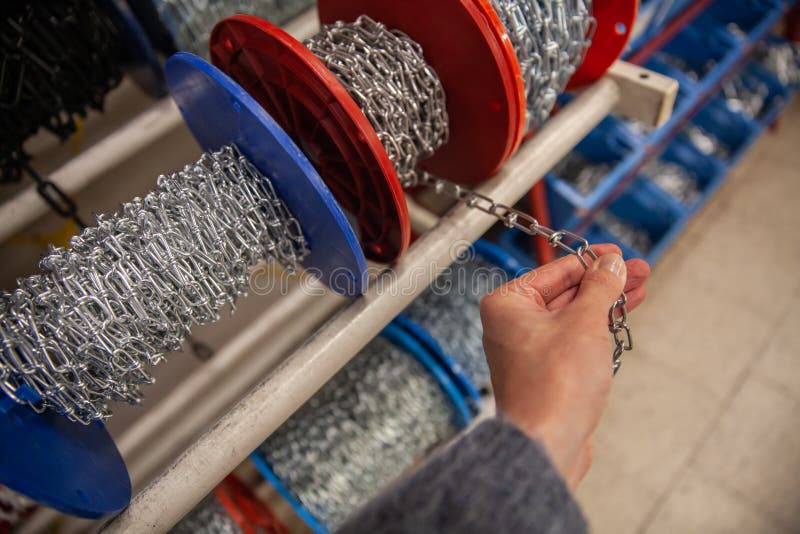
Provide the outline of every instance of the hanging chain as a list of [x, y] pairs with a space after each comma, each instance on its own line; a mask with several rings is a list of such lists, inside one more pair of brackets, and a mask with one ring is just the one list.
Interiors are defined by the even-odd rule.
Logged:
[[[532, 236], [540, 236], [547, 240], [549, 245], [566, 253], [577, 257], [584, 269], [589, 269], [589, 264], [584, 256], [588, 256], [593, 261], [597, 259], [596, 253], [591, 250], [589, 243], [585, 238], [566, 230], [555, 230], [542, 225], [533, 216], [501, 203], [496, 202], [487, 196], [444, 179], [435, 177], [425, 172], [420, 172], [416, 182], [408, 185], [423, 185], [431, 188], [438, 194], [454, 199], [470, 208], [476, 209], [496, 218], [508, 228], [514, 228]], [[611, 307], [608, 314], [608, 328], [614, 339], [614, 347], [612, 358], [614, 375], [619, 370], [623, 353], [633, 349], [633, 344], [631, 330], [628, 324], [627, 295], [623, 292]], [[569, 242], [576, 243], [570, 246]]]
[[76, 204], [58, 185], [51, 181], [44, 178], [35, 171], [27, 162], [24, 166], [25, 171], [31, 176], [36, 185], [36, 190], [39, 195], [51, 208], [55, 212], [62, 217], [74, 221], [80, 229], [85, 229], [87, 226], [78, 214]]

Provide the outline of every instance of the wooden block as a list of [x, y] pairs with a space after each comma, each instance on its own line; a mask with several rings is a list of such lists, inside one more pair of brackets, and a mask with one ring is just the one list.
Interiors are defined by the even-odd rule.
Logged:
[[679, 85], [677, 81], [673, 79], [648, 69], [626, 62], [618, 60], [612, 66], [607, 73], [619, 86], [624, 97], [620, 99], [614, 111], [628, 118], [640, 121], [650, 126], [659, 127], [668, 121], [672, 113]]

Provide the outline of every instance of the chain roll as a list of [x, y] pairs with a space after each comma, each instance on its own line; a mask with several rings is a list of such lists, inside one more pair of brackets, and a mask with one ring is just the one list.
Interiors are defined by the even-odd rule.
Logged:
[[257, 16], [279, 25], [286, 22], [314, 4], [313, 0], [156, 0], [156, 7], [159, 17], [170, 33], [178, 50], [188, 51], [205, 58], [209, 57], [209, 40], [211, 32], [217, 22], [235, 14], [248, 14]]
[[416, 167], [420, 161], [433, 155], [437, 149], [447, 142], [449, 133], [449, 121], [446, 109], [444, 89], [436, 73], [425, 61], [421, 46], [399, 30], [390, 31], [383, 25], [366, 16], [362, 16], [352, 23], [339, 22], [323, 26], [320, 32], [305, 42], [306, 47], [325, 64], [344, 86], [372, 124], [392, 163], [403, 186], [413, 185], [416, 178]]
[[348, 515], [366, 502], [399, 476], [426, 452], [456, 433], [452, 409], [435, 380], [420, 363], [385, 339], [378, 337], [371, 342], [259, 447], [258, 451], [271, 465], [275, 473], [309, 512], [332, 531], [342, 524]]
[[404, 315], [424, 328], [440, 345], [444, 352], [454, 360], [464, 371], [473, 385], [481, 389], [490, 383], [490, 374], [482, 342], [483, 330], [480, 314], [480, 300], [486, 294], [509, 281], [506, 272], [477, 256], [466, 255], [461, 257], [434, 281], [432, 285], [403, 311]]
[[592, 17], [592, 0], [492, 0], [492, 4], [507, 31], [515, 50], [524, 81], [527, 105], [527, 130], [538, 128], [546, 121], [556, 102], [557, 97], [564, 91], [569, 80], [583, 61], [596, 29], [596, 20]]
[[[97, 224], [71, 240], [71, 248], [53, 248], [40, 262], [41, 273], [18, 281], [17, 290], [0, 294], [0, 333], [3, 342], [0, 357], [0, 387], [7, 395], [40, 411], [51, 408], [84, 425], [110, 416], [109, 401], [137, 403], [142, 399], [141, 385], [154, 382], [148, 368], [159, 363], [167, 352], [179, 350], [191, 327], [218, 320], [222, 309], [247, 293], [250, 269], [262, 260], [273, 260], [292, 271], [308, 250], [299, 224], [273, 189], [271, 183], [233, 147], [225, 147], [217, 152], [204, 154], [199, 161], [174, 174], [159, 176], [156, 190], [122, 205], [116, 213], [97, 216]], [[16, 393], [22, 385], [40, 395], [42, 402], [32, 403]]]
[[[425, 186], [436, 192], [492, 216], [509, 228], [516, 228], [530, 235], [545, 237], [550, 245], [566, 253], [575, 255], [586, 269], [589, 265], [584, 255], [592, 261], [597, 259], [585, 239], [565, 230], [554, 230], [541, 225], [534, 217], [445, 179], [433, 176], [417, 168], [418, 163], [447, 141], [449, 129], [444, 92], [440, 79], [425, 60], [420, 46], [400, 31], [390, 29], [362, 14], [354, 23], [338, 22], [324, 27], [304, 44], [334, 73], [366, 115], [387, 152], [403, 187]], [[624, 292], [609, 310], [609, 330], [615, 340], [612, 356], [614, 373], [619, 370], [621, 354], [634, 348], [627, 319], [627, 299]]]

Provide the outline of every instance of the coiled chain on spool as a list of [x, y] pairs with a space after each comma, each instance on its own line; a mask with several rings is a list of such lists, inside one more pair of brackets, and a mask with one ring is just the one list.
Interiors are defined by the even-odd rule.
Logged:
[[506, 29], [514, 47], [523, 77], [527, 102], [527, 130], [540, 127], [548, 118], [556, 102], [557, 97], [564, 91], [569, 80], [583, 61], [593, 38], [597, 21], [592, 17], [592, 0], [492, 0], [492, 4]]
[[211, 31], [217, 22], [235, 14], [247, 14], [254, 15], [279, 25], [284, 23], [312, 5], [314, 0], [158, 0], [156, 3], [159, 16], [172, 35], [178, 49], [191, 52], [202, 57], [209, 57], [209, 39]]
[[[84, 424], [109, 417], [108, 401], [139, 402], [142, 396], [140, 385], [154, 381], [147, 368], [162, 361], [164, 352], [179, 350], [191, 327], [218, 320], [221, 309], [247, 293], [250, 269], [262, 260], [273, 260], [292, 271], [308, 250], [299, 224], [275, 192], [270, 182], [233, 147], [227, 147], [206, 155], [180, 172], [159, 177], [157, 188], [144, 197], [124, 204], [115, 214], [97, 216], [97, 226], [88, 228], [71, 240], [71, 248], [52, 248], [40, 264], [41, 274], [18, 280], [17, 290], [0, 294], [0, 335], [3, 341], [0, 356], [0, 387], [7, 395], [40, 411], [52, 408]], [[41, 402], [31, 403], [15, 393], [23, 385], [39, 394]]]
[[509, 281], [506, 272], [479, 257], [475, 257], [468, 253], [461, 257], [434, 281], [430, 287], [403, 311], [404, 315], [425, 328], [444, 350], [466, 374], [472, 384], [479, 388], [487, 386], [490, 381], [490, 374], [482, 342], [483, 330], [480, 315], [480, 301], [483, 296]]
[[371, 342], [271, 436], [257, 450], [271, 465], [275, 473], [306, 508], [310, 512], [330, 529], [335, 530], [349, 514], [369, 500], [433, 447], [454, 435], [453, 411], [439, 386], [420, 363], [388, 341], [379, 337]]
[[[426, 186], [467, 206], [495, 217], [506, 226], [533, 236], [542, 236], [552, 247], [576, 256], [584, 268], [589, 268], [589, 262], [597, 258], [586, 239], [565, 230], [555, 230], [542, 225], [532, 216], [465, 187], [418, 169], [419, 162], [432, 154], [447, 141], [449, 128], [443, 87], [436, 73], [426, 62], [420, 46], [400, 31], [390, 29], [366, 16], [362, 16], [352, 23], [339, 22], [323, 27], [319, 33], [304, 43], [338, 78], [367, 116], [390, 157], [403, 187]], [[624, 292], [609, 310], [609, 330], [614, 339], [613, 370], [618, 371], [622, 354], [633, 349], [631, 332], [627, 322], [627, 298]]]

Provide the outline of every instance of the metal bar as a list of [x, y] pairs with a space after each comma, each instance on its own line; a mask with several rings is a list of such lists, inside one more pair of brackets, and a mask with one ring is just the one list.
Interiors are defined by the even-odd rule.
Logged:
[[[459, 205], [446, 215], [434, 230], [418, 239], [392, 271], [384, 271], [363, 297], [353, 302], [321, 329], [248, 394], [176, 460], [172, 466], [133, 499], [129, 507], [107, 525], [105, 531], [114, 533], [141, 531], [163, 532], [169, 529], [321, 387], [394, 317], [412, 301], [469, 244], [486, 232], [497, 220], [492, 217]], [[525, 144], [499, 175], [482, 186], [480, 191], [503, 203], [514, 204], [542, 176], [611, 111], [621, 97], [618, 86], [609, 79], [603, 79], [587, 89], [555, 117], [529, 142]]]

